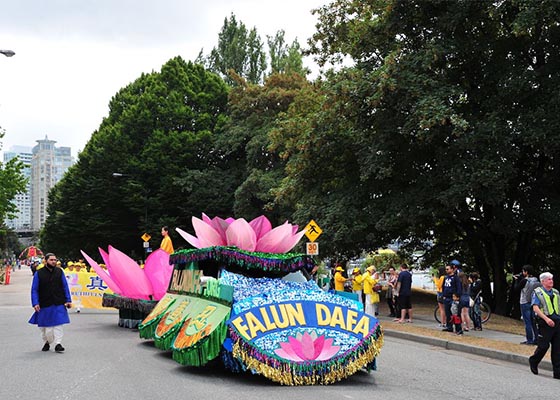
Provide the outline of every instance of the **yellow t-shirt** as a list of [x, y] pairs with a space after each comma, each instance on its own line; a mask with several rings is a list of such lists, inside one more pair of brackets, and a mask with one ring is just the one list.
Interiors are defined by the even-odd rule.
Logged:
[[168, 253], [168, 254], [172, 254], [174, 251], [173, 245], [171, 240], [169, 236], [165, 236], [162, 241], [160, 247], [162, 249]]
[[441, 293], [443, 289], [443, 284], [445, 277], [446, 276], [436, 277], [434, 275], [433, 280], [433, 281], [436, 287], [436, 291]]

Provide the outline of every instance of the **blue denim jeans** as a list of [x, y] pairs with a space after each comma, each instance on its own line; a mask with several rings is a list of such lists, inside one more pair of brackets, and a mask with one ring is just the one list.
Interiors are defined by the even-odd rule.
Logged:
[[525, 304], [520, 304], [522, 316], [525, 325], [526, 337], [527, 342], [532, 343], [536, 343], [537, 339], [536, 330], [534, 324], [534, 320], [532, 316], [533, 312], [532, 308], [531, 303], [523, 303]]

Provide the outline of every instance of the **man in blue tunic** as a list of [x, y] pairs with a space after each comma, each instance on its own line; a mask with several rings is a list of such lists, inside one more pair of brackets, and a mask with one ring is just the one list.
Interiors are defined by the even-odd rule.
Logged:
[[28, 323], [39, 325], [44, 343], [42, 351], [49, 351], [51, 344], [55, 344], [55, 352], [62, 352], [65, 350], [61, 343], [63, 335], [63, 330], [62, 325], [70, 322], [67, 309], [71, 307], [71, 297], [67, 281], [63, 270], [57, 266], [57, 259], [54, 254], [48, 253], [45, 257], [45, 267], [37, 271], [33, 278], [31, 290], [31, 302], [35, 311]]

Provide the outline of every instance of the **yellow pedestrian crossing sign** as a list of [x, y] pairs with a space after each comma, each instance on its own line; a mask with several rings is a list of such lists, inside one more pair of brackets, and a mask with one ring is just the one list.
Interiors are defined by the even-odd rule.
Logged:
[[305, 234], [310, 241], [313, 242], [321, 235], [322, 231], [321, 229], [314, 220], [311, 220], [307, 225], [305, 228]]
[[141, 237], [142, 238], [144, 242], [148, 242], [149, 241], [151, 237], [148, 233], [144, 233]]

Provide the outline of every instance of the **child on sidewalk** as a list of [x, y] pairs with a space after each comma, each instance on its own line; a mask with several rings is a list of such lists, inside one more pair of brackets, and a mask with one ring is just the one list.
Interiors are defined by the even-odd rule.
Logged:
[[463, 335], [462, 324], [461, 315], [460, 300], [460, 296], [455, 293], [452, 295], [451, 314], [451, 322], [454, 326], [455, 334], [459, 335]]

